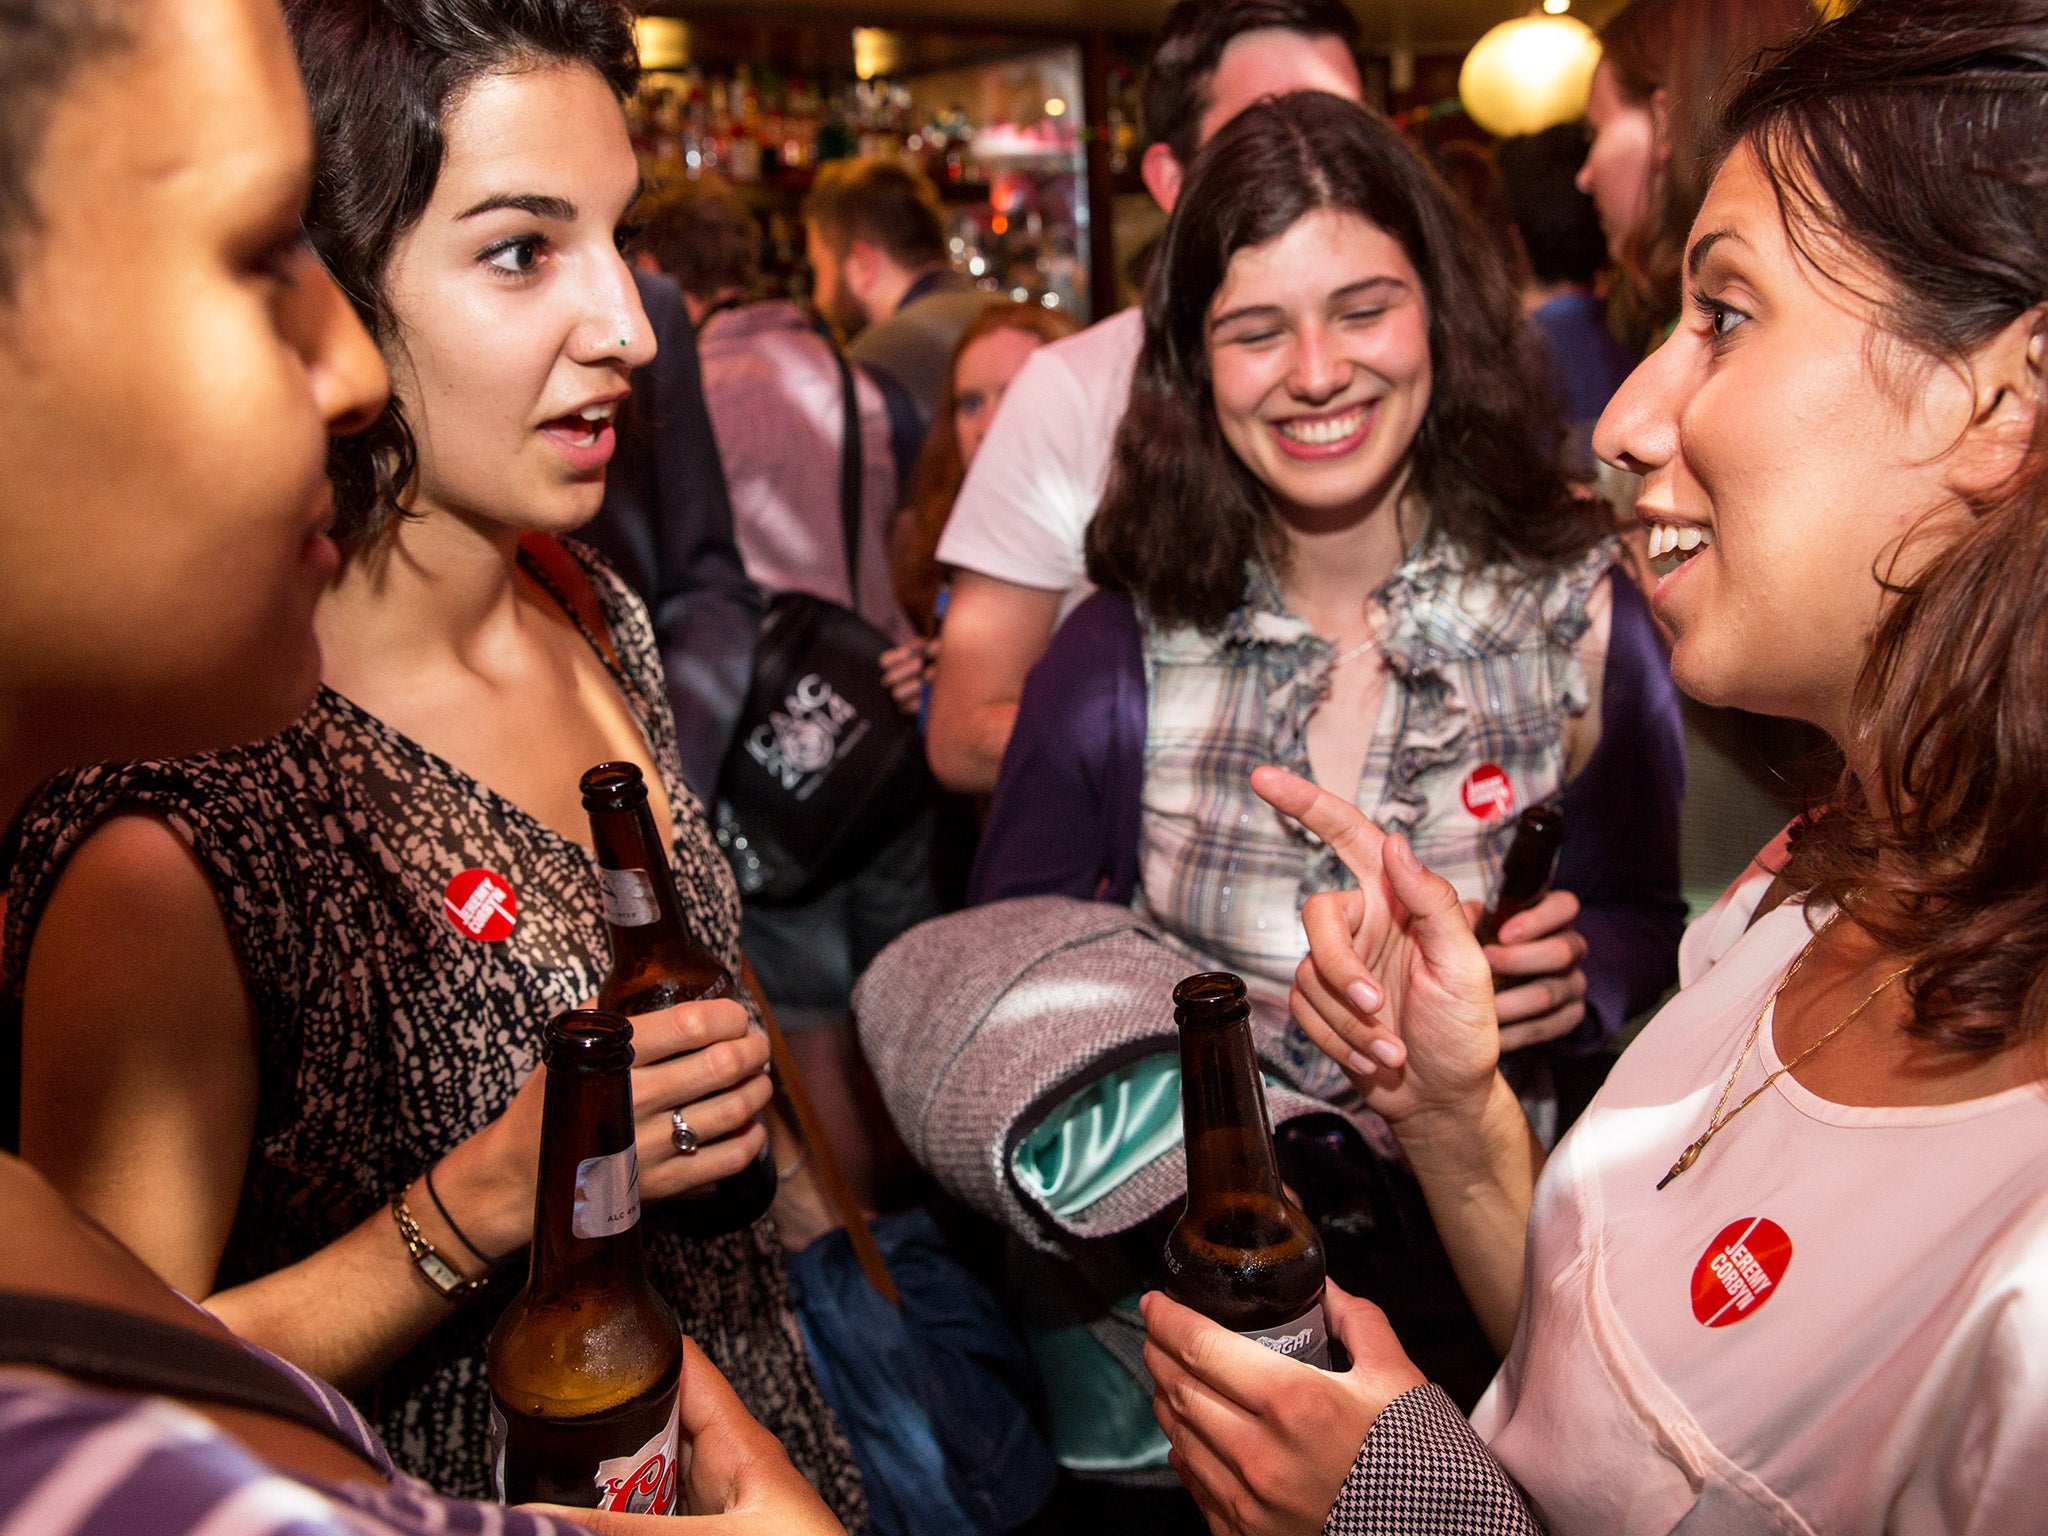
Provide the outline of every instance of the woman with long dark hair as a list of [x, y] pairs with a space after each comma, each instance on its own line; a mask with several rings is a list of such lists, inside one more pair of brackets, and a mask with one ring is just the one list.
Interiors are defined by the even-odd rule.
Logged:
[[[319, 147], [306, 235], [378, 341], [393, 374], [393, 402], [365, 432], [337, 443], [329, 462], [343, 566], [317, 610], [323, 686], [296, 725], [254, 746], [181, 761], [112, 765], [58, 780], [23, 819], [3, 974], [24, 1023], [23, 1151], [65, 1193], [243, 1335], [360, 1394], [400, 1462], [450, 1493], [487, 1494], [490, 1441], [482, 1349], [531, 1230], [545, 1020], [592, 997], [609, 963], [578, 775], [607, 758], [639, 763], [669, 842], [685, 917], [736, 972], [738, 901], [699, 807], [685, 787], [645, 610], [594, 556], [533, 557], [597, 511], [628, 371], [652, 357], [652, 340], [618, 244], [639, 182], [620, 103], [638, 70], [628, 10], [608, 0], [301, 0], [288, 8]], [[738, 1003], [688, 1004], [636, 1020], [635, 1110], [649, 1265], [686, 1328], [849, 1524], [863, 1519], [858, 1473], [803, 1352], [772, 1227], [691, 1241], [667, 1198], [742, 1170], [761, 1152], [766, 1050]], [[401, 1216], [456, 1274], [481, 1286], [443, 1287]]]
[[[1091, 577], [1104, 589], [1063, 626], [1027, 691], [976, 869], [977, 899], [1053, 892], [1136, 904], [1201, 961], [1241, 972], [1276, 1022], [1303, 946], [1296, 917], [1304, 897], [1349, 881], [1336, 855], [1281, 823], [1245, 786], [1252, 765], [1277, 760], [1408, 832], [1475, 902], [1488, 898], [1520, 810], [1562, 795], [1569, 834], [1557, 892], [1509, 925], [1491, 954], [1512, 1045], [1592, 1051], [1667, 984], [1677, 942], [1675, 701], [1639, 594], [1615, 569], [1597, 508], [1574, 497], [1560, 468], [1541, 364], [1493, 248], [1475, 237], [1444, 186], [1385, 122], [1339, 97], [1300, 92], [1256, 105], [1222, 130], [1198, 160], [1175, 211], [1146, 300], [1146, 334], [1108, 492], [1087, 536]], [[1306, 1086], [1341, 1098], [1344, 1080], [1303, 1037], [1286, 1036]], [[1541, 1052], [1522, 1056], [1532, 1102], [1554, 1103]]]
[[1343, 849], [1363, 891], [1311, 902], [1294, 1014], [1394, 1124], [1480, 1314], [1513, 1351], [1468, 1430], [1392, 1343], [1368, 1306], [1336, 1298], [1356, 1370], [1322, 1375], [1245, 1346], [1159, 1296], [1146, 1302], [1160, 1418], [1219, 1532], [1529, 1530], [1532, 1514], [1554, 1533], [1777, 1530], [2006, 1533], [2038, 1530], [2048, 1434], [2048, 1051], [2048, 764], [2040, 725], [2048, 655], [2048, 176], [2048, 8], [2038, 0], [1865, 0], [1764, 66], [1729, 106], [1727, 153], [1690, 235], [1685, 320], [1615, 397], [1595, 440], [1604, 457], [1642, 475], [1653, 554], [1677, 560], [1652, 597], [1675, 636], [1674, 675], [1696, 697], [1811, 721], [1839, 743], [1847, 763], [1824, 811], [1794, 825], [1686, 936], [1682, 990], [1629, 1049], [1584, 1118], [1546, 1164], [1493, 1067], [1499, 1043], [1482, 956], [1450, 891], [1401, 839], [1286, 774], [1261, 775], [1261, 793]]

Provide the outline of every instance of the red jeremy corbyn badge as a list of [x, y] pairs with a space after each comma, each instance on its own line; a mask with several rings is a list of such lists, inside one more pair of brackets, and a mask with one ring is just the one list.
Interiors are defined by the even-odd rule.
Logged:
[[1716, 1235], [1698, 1262], [1692, 1277], [1692, 1307], [1698, 1321], [1709, 1327], [1724, 1327], [1753, 1314], [1770, 1298], [1785, 1275], [1792, 1256], [1792, 1244], [1784, 1229], [1766, 1218], [1754, 1217], [1733, 1221]]
[[1462, 802], [1468, 812], [1479, 819], [1490, 820], [1505, 816], [1513, 809], [1514, 797], [1512, 782], [1505, 770], [1493, 763], [1483, 763], [1471, 771], [1461, 785]]
[[487, 869], [471, 868], [463, 871], [450, 880], [444, 891], [444, 910], [453, 926], [466, 937], [483, 942], [498, 942], [508, 937], [512, 930], [517, 910], [517, 901], [511, 886], [501, 875]]

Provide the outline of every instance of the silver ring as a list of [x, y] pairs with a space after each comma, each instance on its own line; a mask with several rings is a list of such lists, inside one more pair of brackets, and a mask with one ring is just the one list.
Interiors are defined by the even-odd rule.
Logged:
[[684, 1156], [694, 1155], [699, 1149], [701, 1144], [700, 1138], [684, 1119], [681, 1108], [671, 1110], [671, 1140], [677, 1152]]

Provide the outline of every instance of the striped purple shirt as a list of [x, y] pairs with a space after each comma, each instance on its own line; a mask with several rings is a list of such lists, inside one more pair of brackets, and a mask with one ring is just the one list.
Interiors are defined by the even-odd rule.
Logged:
[[295, 1380], [372, 1463], [390, 1475], [389, 1485], [347, 1484], [282, 1473], [260, 1461], [208, 1419], [169, 1399], [101, 1391], [16, 1368], [0, 1368], [0, 1536], [386, 1536], [462, 1536], [571, 1536], [575, 1528], [522, 1510], [440, 1497], [418, 1480], [394, 1471], [382, 1445], [337, 1390], [261, 1350], [254, 1350]]

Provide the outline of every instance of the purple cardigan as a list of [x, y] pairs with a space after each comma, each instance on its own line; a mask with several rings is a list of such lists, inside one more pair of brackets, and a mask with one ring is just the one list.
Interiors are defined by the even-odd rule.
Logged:
[[[969, 904], [1027, 895], [1055, 894], [1127, 904], [1136, 892], [1147, 706], [1140, 627], [1128, 596], [1099, 591], [1074, 610], [1028, 677], [970, 882]], [[1679, 698], [1646, 604], [1632, 580], [1614, 577], [1611, 636], [1604, 677], [1600, 740], [1591, 758], [1563, 792], [1567, 831], [1555, 884], [1580, 896], [1582, 912], [1575, 926], [1587, 942], [1588, 1016], [1576, 1032], [1555, 1045], [1567, 1054], [1590, 1054], [1611, 1042], [1625, 1020], [1653, 1004], [1676, 979], [1676, 955], [1687, 912], [1680, 885], [1679, 852], [1685, 761]]]

